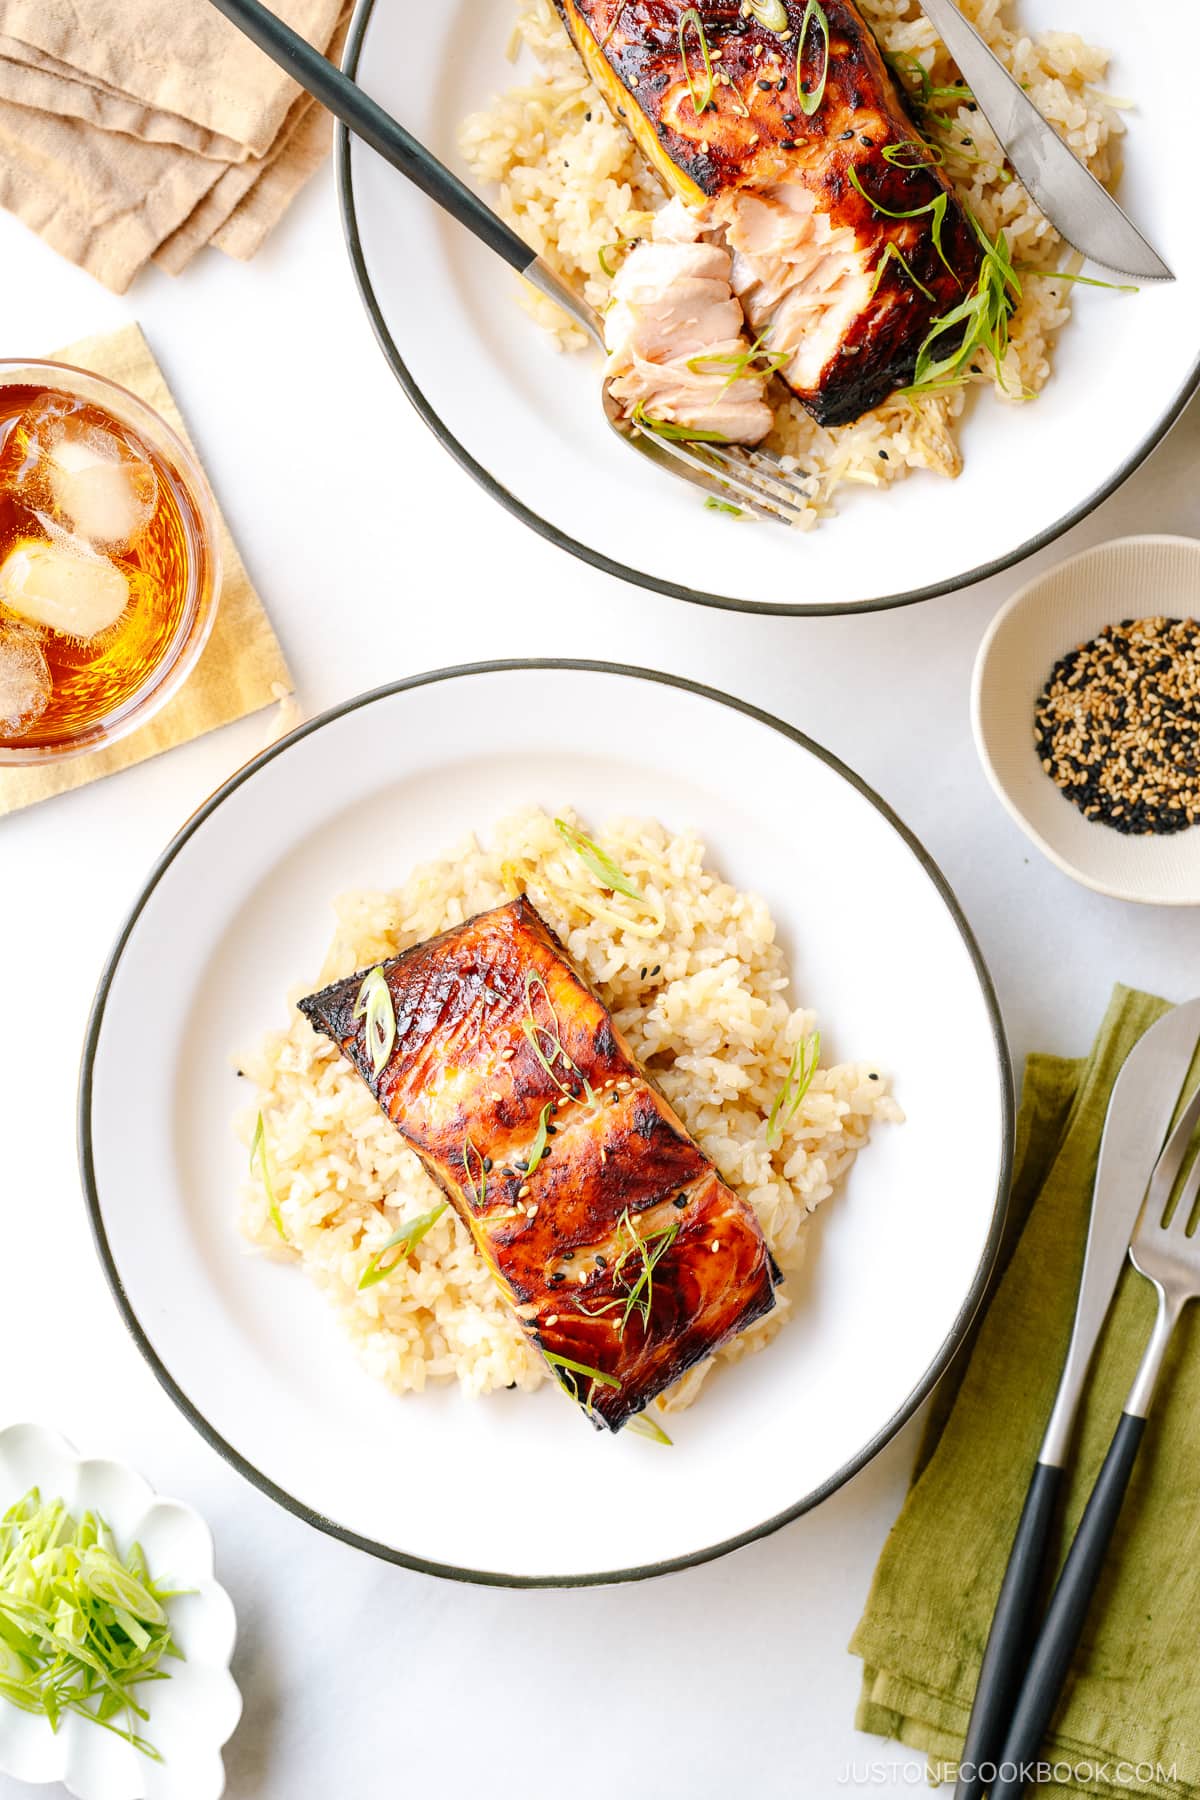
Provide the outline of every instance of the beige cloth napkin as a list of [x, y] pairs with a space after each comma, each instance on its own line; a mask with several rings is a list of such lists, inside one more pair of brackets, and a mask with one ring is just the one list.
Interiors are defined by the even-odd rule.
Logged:
[[[0, 816], [120, 770], [276, 702], [285, 702], [293, 683], [281, 649], [224, 521], [219, 522], [224, 575], [217, 614], [208, 644], [183, 688], [155, 717], [112, 746], [47, 767], [0, 767]], [[133, 324], [112, 334], [85, 340], [56, 353], [60, 360], [108, 377], [125, 386], [154, 408], [185, 441], [187, 436], [172, 395], [139, 327]], [[285, 703], [277, 730], [293, 723], [291, 703]]]
[[[331, 121], [296, 85], [205, 0], [91, 0], [0, 0], [0, 201], [64, 255], [120, 293], [151, 258], [175, 274], [208, 242], [241, 259], [252, 255], [329, 150]], [[276, 11], [335, 60], [340, 54], [349, 20], [349, 0], [277, 0]]]

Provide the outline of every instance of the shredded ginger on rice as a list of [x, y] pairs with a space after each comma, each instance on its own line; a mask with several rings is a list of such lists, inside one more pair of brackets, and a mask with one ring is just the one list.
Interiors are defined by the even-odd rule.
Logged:
[[[784, 1274], [795, 1273], [804, 1257], [807, 1218], [841, 1183], [876, 1121], [902, 1119], [884, 1071], [865, 1061], [820, 1068], [774, 1149], [767, 1144], [767, 1121], [797, 1044], [816, 1028], [815, 1014], [788, 1001], [789, 972], [764, 900], [738, 891], [706, 866], [704, 845], [694, 833], [670, 834], [658, 822], [618, 819], [597, 841], [665, 917], [660, 931], [636, 902], [603, 890], [542, 809], [529, 808], [499, 822], [489, 849], [471, 837], [422, 867], [396, 892], [354, 891], [336, 901], [337, 931], [318, 981], [341, 979], [508, 899], [523, 886], [722, 1177], [752, 1205]], [[399, 1225], [435, 1207], [443, 1196], [337, 1049], [296, 1012], [288, 1029], [271, 1033], [238, 1065], [258, 1090], [238, 1129], [249, 1147], [261, 1110], [272, 1190], [283, 1235], [277, 1230], [258, 1163], [242, 1194], [241, 1228], [253, 1246], [299, 1264], [332, 1300], [367, 1370], [400, 1394], [454, 1378], [470, 1396], [513, 1386], [531, 1391], [548, 1378], [548, 1367], [526, 1341], [463, 1226], [450, 1207], [387, 1278], [360, 1290], [362, 1274]], [[788, 1317], [786, 1281], [775, 1313], [722, 1349], [716, 1362], [761, 1348]], [[668, 1408], [691, 1402], [712, 1362], [692, 1370], [660, 1404]]]
[[[491, 189], [498, 210], [546, 261], [599, 312], [607, 305], [615, 245], [645, 233], [652, 213], [665, 203], [663, 187], [586, 73], [550, 0], [522, 0], [509, 52], [523, 63], [522, 80], [460, 126], [460, 146], [476, 178]], [[959, 429], [969, 397], [966, 388], [910, 399], [896, 394], [855, 422], [830, 429], [817, 424], [779, 382], [774, 382], [775, 426], [766, 443], [818, 481], [816, 496], [799, 523], [808, 529], [833, 512], [833, 496], [844, 482], [883, 488], [918, 468], [954, 478], [962, 469]], [[1102, 182], [1116, 177], [1122, 102], [1101, 90], [1109, 55], [1071, 33], [1050, 32], [1033, 39], [1012, 22], [1009, 0], [961, 0], [963, 10], [1036, 105]], [[1064, 243], [1004, 164], [999, 145], [981, 113], [965, 102], [944, 106], [937, 141], [945, 152], [945, 171], [991, 237], [1003, 226], [1015, 264], [1022, 270], [1057, 268]], [[1038, 393], [1049, 377], [1055, 336], [1070, 314], [1070, 283], [1030, 274], [1012, 318], [1008, 351], [999, 372], [989, 365], [971, 379], [1011, 405]], [[916, 0], [857, 0], [885, 54], [916, 57], [938, 87], [952, 86], [962, 79]], [[551, 301], [519, 281], [519, 301], [562, 350], [583, 350], [589, 340]], [[1074, 256], [1064, 269], [1074, 273], [1082, 259]]]

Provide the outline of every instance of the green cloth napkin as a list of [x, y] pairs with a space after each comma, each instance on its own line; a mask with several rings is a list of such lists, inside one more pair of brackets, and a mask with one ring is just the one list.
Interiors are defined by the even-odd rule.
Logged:
[[[1034, 1054], [1026, 1065], [1010, 1211], [999, 1269], [972, 1339], [938, 1390], [905, 1505], [885, 1545], [862, 1619], [849, 1646], [865, 1663], [857, 1726], [927, 1752], [931, 1782], [950, 1777], [961, 1748], [984, 1646], [1007, 1558], [1065, 1355], [1077, 1292], [1100, 1137], [1113, 1081], [1134, 1043], [1167, 1007], [1163, 1001], [1118, 986], [1090, 1056], [1080, 1062]], [[1036, 1789], [1040, 1800], [1131, 1792], [1146, 1799], [1200, 1796], [1200, 1306], [1192, 1306], [1177, 1331], [1122, 1514], [1043, 1759], [1059, 1765], [1055, 1780]], [[1076, 1438], [1059, 1554], [1065, 1552], [1108, 1446], [1153, 1319], [1156, 1301], [1150, 1284], [1127, 1265], [1100, 1343]], [[1199, 1055], [1185, 1091], [1200, 1077]]]

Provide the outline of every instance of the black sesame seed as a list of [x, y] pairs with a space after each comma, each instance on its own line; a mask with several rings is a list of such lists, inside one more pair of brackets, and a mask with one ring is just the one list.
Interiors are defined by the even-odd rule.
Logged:
[[595, 1264], [598, 1269], [605, 1270], [608, 1266], [605, 1258], [598, 1253], [595, 1257]]
[[688, 1200], [686, 1195], [680, 1193], [675, 1199], [673, 1203], [677, 1209], [684, 1209], [688, 1204]]
[[840, 134], [839, 135], [839, 141], [846, 141], [851, 139], [855, 136], [853, 130], [849, 129]]
[[485, 1173], [491, 1173], [493, 1169], [493, 1161], [490, 1156], [485, 1156], [482, 1160], [482, 1166]]
[[794, 123], [798, 115], [793, 112], [786, 112], [782, 114], [783, 122], [789, 124]]
[[861, 138], [862, 143], [865, 147], [872, 148], [874, 147], [874, 141], [870, 136], [863, 134]]
[[886, 461], [890, 460], [889, 454], [886, 450], [880, 449], [878, 455], [880, 459]]
[[796, 147], [796, 141], [789, 138], [780, 139], [781, 147], [788, 150]]
[[756, 84], [759, 90], [764, 92], [769, 91], [773, 88], [774, 83], [771, 80], [761, 79]]

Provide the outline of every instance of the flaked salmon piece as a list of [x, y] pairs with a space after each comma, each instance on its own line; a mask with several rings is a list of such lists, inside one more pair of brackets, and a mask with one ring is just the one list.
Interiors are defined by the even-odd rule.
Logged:
[[733, 259], [725, 245], [700, 240], [700, 224], [674, 201], [656, 216], [653, 235], [634, 245], [616, 274], [604, 328], [609, 355], [605, 373], [611, 395], [621, 403], [627, 418], [640, 408], [648, 417], [738, 443], [755, 444], [769, 432], [773, 416], [765, 398], [766, 378], [745, 335], [743, 310], [731, 289]]
[[531, 1343], [596, 1424], [616, 1430], [699, 1361], [772, 1308], [779, 1274], [752, 1209], [725, 1184], [626, 1046], [606, 1009], [577, 974], [555, 936], [524, 896], [409, 949], [381, 965], [395, 1019], [395, 1040], [376, 1074], [359, 1002], [366, 971], [342, 980], [298, 1003], [311, 1024], [336, 1042], [467, 1226]]
[[[800, 46], [807, 0], [781, 0], [788, 30], [774, 33], [732, 0], [709, 0], [697, 9], [680, 0], [556, 0], [586, 66], [671, 192], [723, 235], [733, 254], [732, 285], [751, 329], [772, 357], [787, 357], [779, 372], [815, 418], [827, 426], [850, 422], [912, 378], [919, 349], [934, 322], [965, 300], [977, 276], [982, 252], [973, 227], [945, 174], [930, 161], [870, 30], [852, 0], [823, 0], [830, 44], [812, 22]], [[712, 72], [711, 91], [695, 20], [698, 11]], [[955, 340], [947, 333], [938, 349], [949, 353]]]

